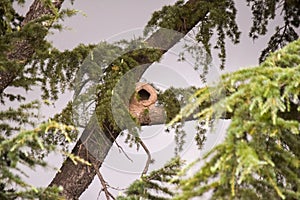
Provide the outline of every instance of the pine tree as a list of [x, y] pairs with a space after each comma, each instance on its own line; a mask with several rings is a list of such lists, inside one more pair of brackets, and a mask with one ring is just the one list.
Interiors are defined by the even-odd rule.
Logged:
[[[26, 16], [21, 16], [14, 10], [13, 3], [23, 3], [23, 0], [9, 0], [0, 2], [0, 52], [0, 98], [3, 105], [8, 101], [20, 102], [20, 107], [16, 109], [10, 108], [1, 112], [1, 136], [0, 140], [1, 176], [0, 198], [13, 199], [18, 197], [30, 199], [35, 198], [58, 199], [60, 194], [67, 199], [77, 199], [86, 190], [96, 174], [102, 180], [98, 170], [114, 141], [122, 130], [115, 124], [110, 103], [114, 87], [119, 79], [130, 70], [134, 69], [137, 65], [146, 64], [130, 84], [134, 84], [151, 63], [157, 60], [170, 48], [192, 29], [196, 30], [195, 39], [203, 46], [204, 52], [195, 46], [187, 46], [186, 51], [196, 56], [196, 66], [201, 64], [205, 66], [202, 77], [207, 73], [212, 47], [219, 49], [220, 67], [224, 68], [226, 54], [225, 39], [229, 38], [233, 43], [238, 43], [240, 34], [236, 21], [236, 9], [233, 0], [208, 1], [202, 0], [178, 1], [174, 6], [164, 6], [161, 10], [154, 13], [144, 32], [149, 36], [146, 42], [137, 40], [108, 44], [104, 42], [97, 45], [80, 45], [72, 50], [60, 51], [52, 46], [44, 37], [53, 29], [63, 29], [59, 20], [77, 13], [73, 10], [60, 10], [63, 0], [54, 1], [46, 0], [35, 0]], [[176, 179], [181, 161], [175, 160], [162, 169], [144, 176], [126, 191], [129, 197], [136, 198], [160, 199], [166, 196], [173, 197], [175, 193], [163, 186], [166, 182], [179, 185], [183, 193], [177, 194], [179, 199], [199, 195], [211, 188], [215, 189], [214, 198], [237, 198], [250, 197], [299, 198], [298, 178], [297, 144], [290, 142], [297, 140], [297, 121], [296, 102], [298, 97], [297, 80], [290, 78], [296, 74], [300, 44], [296, 43], [265, 60], [271, 52], [298, 38], [296, 30], [299, 26], [299, 0], [291, 1], [263, 0], [265, 1], [247, 0], [253, 14], [253, 24], [249, 35], [254, 39], [266, 33], [268, 21], [274, 18], [280, 8], [283, 14], [284, 25], [277, 28], [268, 45], [262, 53], [260, 61], [264, 61], [260, 67], [237, 72], [223, 77], [225, 88], [204, 88], [196, 92], [193, 98], [197, 100], [197, 104], [190, 104], [175, 120], [201, 110], [194, 116], [200, 118], [198, 138], [199, 146], [203, 141], [200, 136], [204, 131], [201, 127], [204, 117], [210, 117], [210, 122], [216, 117], [228, 117], [232, 118], [231, 129], [232, 133], [228, 130], [228, 139], [215, 150], [216, 154], [206, 167], [201, 168], [195, 176], [180, 183]], [[83, 77], [88, 76], [89, 80], [97, 84], [84, 95], [77, 96], [83, 99], [95, 97], [96, 108], [93, 116], [86, 123], [81, 137], [68, 157], [48, 188], [32, 188], [10, 171], [16, 169], [18, 162], [31, 167], [46, 164], [35, 157], [43, 158], [49, 152], [62, 148], [68, 142], [76, 139], [77, 133], [74, 122], [71, 118], [76, 102], [71, 103], [51, 120], [40, 125], [35, 124], [39, 102], [24, 103], [25, 97], [19, 94], [11, 94], [4, 90], [8, 87], [19, 87], [29, 90], [35, 85], [39, 85], [43, 92], [41, 96], [45, 103], [58, 98], [58, 94], [77, 84], [75, 75], [79, 73]], [[181, 102], [167, 91], [160, 95], [161, 104], [166, 107], [169, 121], [179, 112], [176, 106]], [[91, 142], [99, 133], [106, 141], [97, 141], [97, 152], [89, 152], [82, 141]], [[95, 71], [84, 71], [84, 61], [106, 70], [100, 75]], [[212, 103], [206, 101], [212, 92], [217, 95], [226, 93], [226, 98]], [[139, 145], [144, 146], [132, 127], [128, 140]], [[99, 57], [95, 60], [88, 56], [97, 55], [111, 56], [116, 59], [105, 62]], [[264, 180], [255, 180], [251, 175], [252, 170], [263, 175]], [[259, 88], [259, 84], [266, 83], [268, 88], [256, 92], [248, 89]], [[218, 181], [207, 184], [207, 180], [213, 182], [218, 169], [222, 185]], [[245, 131], [240, 126], [245, 116], [248, 124]], [[210, 43], [214, 30], [217, 34], [217, 43]], [[285, 166], [275, 165], [283, 159], [288, 159]], [[247, 83], [254, 74], [257, 79], [253, 80], [254, 87]], [[163, 197], [153, 193], [151, 189], [163, 192]], [[180, 134], [183, 120], [175, 127]], [[180, 34], [170, 35], [167, 29], [174, 30]], [[148, 125], [140, 120], [133, 126]], [[31, 131], [23, 131], [25, 126], [33, 126]], [[12, 188], [12, 184], [18, 184], [22, 189]], [[270, 68], [276, 60], [279, 67]], [[185, 142], [180, 139], [183, 135], [178, 135], [178, 143]], [[254, 135], [252, 139], [247, 138], [248, 132]], [[253, 149], [258, 144], [263, 144], [260, 149]], [[244, 103], [253, 100], [254, 104], [248, 105]], [[233, 170], [229, 170], [228, 165], [237, 167]], [[185, 95], [191, 91], [180, 90]], [[199, 181], [203, 181], [207, 185], [199, 185]], [[110, 193], [104, 187], [108, 199]], [[88, 82], [83, 82], [79, 88], [83, 87]], [[31, 152], [24, 151], [25, 145]], [[289, 71], [282, 71], [286, 68], [294, 69]], [[222, 154], [222, 159], [215, 164]], [[96, 158], [99, 153], [102, 159]], [[228, 113], [220, 112], [227, 109]], [[268, 143], [254, 143], [264, 141]]]
[[[71, 85], [71, 80], [81, 63], [93, 46], [88, 46], [80, 45], [71, 51], [66, 51], [62, 52], [53, 47], [45, 38], [49, 31], [62, 28], [58, 21], [76, 13], [72, 10], [59, 10], [63, 1], [34, 1], [28, 13], [24, 16], [19, 15], [14, 8], [14, 3], [23, 4], [25, 1], [17, 1], [9, 0], [0, 2], [0, 57], [0, 92], [1, 108], [0, 117], [1, 121], [0, 152], [1, 171], [0, 174], [0, 198], [3, 199], [59, 199], [59, 193], [63, 189], [60, 187], [36, 188], [23, 181], [21, 177], [27, 174], [19, 166], [26, 166], [33, 169], [39, 166], [45, 167], [47, 163], [41, 159], [50, 152], [57, 151], [61, 151], [57, 144], [58, 138], [54, 144], [52, 137], [59, 138], [62, 142], [62, 146], [76, 137], [77, 131], [73, 126], [58, 123], [50, 120], [39, 125], [37, 120], [39, 117], [39, 109], [41, 102], [35, 101], [27, 103], [24, 95], [9, 92], [5, 89], [9, 87], [21, 88], [26, 91], [31, 90], [33, 86], [39, 85], [43, 92], [42, 97], [44, 101], [54, 100], [58, 98], [58, 93], [62, 92]], [[16, 108], [10, 107], [6, 109], [4, 106], [10, 102], [20, 105]], [[80, 161], [79, 157], [71, 156], [72, 161]]]
[[[288, 7], [290, 2], [262, 1], [248, 1], [254, 16], [253, 25], [248, 35], [254, 39], [266, 33], [266, 27], [270, 18], [274, 18], [276, 14], [276, 6], [281, 5], [285, 14], [284, 20], [286, 24], [282, 27], [277, 27], [275, 34], [271, 37], [267, 47], [262, 52], [260, 59], [261, 65], [257, 67], [238, 71], [223, 76], [218, 86], [213, 88], [203, 88], [198, 90], [190, 98], [190, 102], [170, 124], [176, 124], [180, 120], [192, 116], [199, 119], [200, 123], [212, 124], [211, 122], [220, 118], [231, 118], [231, 123], [227, 131], [227, 136], [224, 142], [216, 147], [203, 158], [205, 163], [199, 168], [195, 174], [180, 182], [177, 194], [170, 199], [189, 199], [202, 196], [211, 191], [210, 199], [299, 199], [299, 147], [299, 107], [298, 100], [299, 96], [298, 71], [300, 54], [299, 47], [299, 39], [276, 53], [270, 53], [299, 37], [294, 28], [299, 28], [299, 9]], [[163, 17], [155, 12], [154, 16], [156, 24]], [[127, 194], [135, 191], [135, 182], [128, 189]], [[199, 40], [206, 46], [210, 45], [209, 40]], [[159, 199], [159, 195], [155, 197], [146, 197], [146, 199]], [[290, 34], [284, 32], [290, 27]], [[219, 58], [224, 59], [221, 53]], [[221, 48], [221, 52], [226, 50]], [[206, 28], [210, 30], [211, 26]]]
[[293, 199], [300, 199], [299, 183], [300, 179], [299, 139], [299, 94], [300, 40], [298, 39], [277, 52], [273, 53], [259, 66], [253, 68], [245, 69], [229, 74], [223, 75], [219, 87], [207, 88], [197, 91], [191, 99], [195, 100], [182, 110], [181, 114], [177, 116], [178, 119], [191, 113], [196, 107], [206, 103], [207, 99], [202, 97], [211, 95], [215, 97], [223, 92], [227, 93], [226, 97], [217, 99], [215, 103], [208, 106], [196, 114], [201, 120], [211, 119], [220, 116], [227, 111], [230, 115], [231, 123], [226, 132], [226, 137], [224, 141], [213, 149], [204, 157], [205, 163], [194, 175], [181, 182], [180, 186], [182, 190], [175, 199], [188, 199], [201, 196], [208, 191], [212, 191], [211, 199]]

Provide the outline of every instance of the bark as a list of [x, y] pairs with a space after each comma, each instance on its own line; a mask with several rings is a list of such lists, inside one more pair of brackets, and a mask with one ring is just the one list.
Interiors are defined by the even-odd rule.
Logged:
[[[73, 154], [77, 155], [99, 167], [100, 167], [113, 143], [121, 131], [115, 131], [104, 122], [103, 123], [105, 128], [100, 130], [98, 127], [96, 117], [93, 117], [89, 124], [76, 144], [72, 152]], [[78, 163], [76, 166], [70, 159], [66, 159], [59, 171], [50, 184], [50, 186], [56, 185], [64, 188], [62, 195], [67, 199], [78, 199], [80, 196], [87, 188], [93, 180], [96, 173], [94, 167]], [[160, 56], [162, 56], [166, 51], [172, 47], [186, 34], [202, 19], [205, 17], [208, 11], [204, 10], [197, 20], [194, 15], [193, 20], [188, 20], [191, 16], [183, 16], [184, 21], [189, 21], [188, 25], [184, 23], [176, 29], [180, 34], [172, 34], [170, 35], [166, 29], [160, 29], [151, 35], [146, 41], [151, 46], [161, 49]], [[162, 110], [158, 108], [150, 110], [149, 115], [151, 121], [140, 121], [140, 124], [144, 125], [157, 124], [164, 124], [165, 120]], [[150, 65], [146, 57], [140, 56], [134, 58], [140, 65], [148, 63], [146, 67], [142, 70], [141, 75]], [[193, 11], [197, 0], [189, 0], [184, 6]], [[94, 144], [95, 140], [97, 140], [97, 145]]]
[[[93, 167], [80, 163], [75, 165], [68, 157], [50, 184], [50, 186], [55, 185], [63, 186], [64, 189], [62, 195], [67, 199], [78, 199], [81, 195], [91, 183], [97, 173], [96, 172], [95, 167], [100, 168], [114, 141], [118, 137], [119, 132], [113, 131], [109, 125], [104, 123], [105, 129], [100, 129], [97, 123], [96, 117], [93, 117], [88, 125], [83, 132], [81, 137], [76, 144], [72, 151], [72, 153], [94, 164]], [[12, 50], [7, 53], [7, 58], [12, 61], [20, 64], [18, 68], [11, 69], [8, 71], [0, 70], [0, 94], [16, 79], [19, 73], [22, 73], [22, 70], [35, 51], [27, 40], [17, 41], [17, 42]], [[182, 16], [184, 22], [190, 22], [178, 27], [174, 30], [179, 32], [182, 34], [173, 34], [172, 37], [166, 33], [164, 29], [160, 29], [148, 38], [146, 42], [151, 46], [161, 49], [161, 55], [162, 55], [175, 44], [203, 18], [207, 13], [207, 11], [203, 11], [203, 15], [193, 21], [189, 20], [190, 16]], [[35, 0], [26, 15], [22, 25], [23, 27], [29, 22], [45, 15], [53, 14], [51, 8], [44, 6], [41, 0]], [[162, 108], [150, 109], [149, 115], [150, 121], [139, 121], [143, 125], [164, 124], [165, 120]], [[60, 9], [61, 6], [64, 0], [53, 0], [56, 9]], [[140, 57], [134, 58], [140, 63], [149, 63], [147, 57]], [[190, 0], [185, 6], [190, 7], [193, 11], [193, 7], [197, 0]], [[299, 116], [299, 113], [294, 113], [296, 109], [290, 109], [292, 110], [290, 114]], [[97, 143], [93, 142], [93, 139], [97, 139]], [[47, 35], [43, 35], [40, 37], [44, 37]], [[144, 71], [148, 68], [146, 67]]]
[[[5, 70], [1, 70], [0, 73], [0, 94], [17, 78], [18, 74], [23, 72], [22, 71], [23, 67], [27, 64], [28, 60], [31, 58], [35, 51], [35, 50], [29, 42], [25, 39], [25, 40], [18, 41], [14, 44], [14, 48], [11, 51], [6, 54], [8, 59], [12, 62], [18, 63], [18, 64], [17, 66], [16, 64], [14, 69]], [[35, 0], [30, 7], [30, 8], [25, 17], [22, 23], [21, 28], [23, 27], [30, 22], [39, 18], [45, 15], [52, 15], [53, 11], [49, 6], [45, 6], [41, 0]], [[60, 9], [62, 4], [64, 0], [52, 0], [55, 9]], [[46, 35], [45, 33], [44, 35], [40, 35], [40, 38], [44, 38]]]
[[[52, 181], [50, 186], [57, 185], [61, 185], [64, 189], [62, 195], [67, 199], [78, 199], [80, 196], [91, 183], [94, 178], [96, 174], [95, 166], [99, 169], [104, 159], [113, 143], [114, 139], [119, 133], [112, 133], [107, 130], [104, 133], [99, 127], [96, 117], [93, 117], [88, 125], [83, 132], [80, 140], [76, 144], [72, 151], [72, 154], [76, 155], [93, 164], [91, 166], [78, 162], [76, 165], [69, 157], [65, 160], [60, 170]], [[97, 146], [93, 149], [90, 145], [95, 145], [89, 137], [93, 132], [93, 135], [97, 135]], [[95, 157], [98, 153], [102, 153], [102, 158], [99, 156]], [[90, 150], [94, 149], [94, 153]], [[110, 135], [104, 135], [108, 133]], [[87, 145], [89, 148], [87, 149]]]

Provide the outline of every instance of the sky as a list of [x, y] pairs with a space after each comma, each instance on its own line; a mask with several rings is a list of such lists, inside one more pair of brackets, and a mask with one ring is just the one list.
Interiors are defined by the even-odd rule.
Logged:
[[[91, 43], [96, 44], [102, 41], [113, 41], [117, 39], [128, 38], [139, 35], [154, 11], [159, 10], [162, 6], [176, 2], [172, 0], [153, 0], [149, 1], [141, 0], [92, 0], [86, 1], [80, 0], [76, 0], [72, 7], [68, 1], [64, 5], [64, 7], [73, 8], [80, 11], [78, 15], [64, 21], [66, 29], [61, 32], [55, 32], [47, 38], [53, 42], [54, 46], [62, 50], [67, 49], [71, 49], [80, 43], [86, 44]], [[238, 45], [233, 45], [227, 41], [227, 58], [225, 72], [218, 69], [218, 60], [214, 57], [211, 70], [209, 76], [210, 81], [217, 81], [221, 73], [233, 71], [241, 68], [255, 66], [258, 64], [258, 58], [261, 50], [265, 47], [270, 34], [260, 38], [254, 42], [248, 38], [248, 32], [252, 23], [250, 10], [246, 6], [246, 2], [237, 0], [236, 5], [238, 9], [237, 19], [239, 27], [242, 32], [241, 41]], [[176, 62], [178, 53], [182, 48], [178, 44], [167, 53], [161, 63], [157, 63], [147, 70], [144, 77], [147, 81], [153, 83], [162, 89], [166, 89], [170, 86], [191, 86], [189, 85], [201, 86], [201, 82], [199, 78], [199, 73], [193, 70], [192, 58], [185, 63], [180, 63]], [[101, 171], [106, 181], [112, 186], [121, 188], [125, 188], [134, 180], [139, 178], [139, 174], [143, 169], [143, 164], [146, 160], [146, 156], [141, 149], [138, 153], [135, 148], [128, 148], [124, 142], [124, 138], [118, 138], [118, 143], [122, 145], [124, 149], [134, 161], [132, 164], [124, 155], [120, 154], [116, 146], [113, 147], [105, 161]], [[153, 126], [149, 127], [144, 127], [141, 136], [152, 153], [156, 163], [149, 168], [154, 169], [161, 166], [172, 157], [174, 146], [173, 135], [164, 133], [164, 126]], [[35, 185], [42, 186], [48, 185], [56, 172], [49, 169], [38, 169], [34, 172], [28, 171], [30, 182]], [[204, 149], [208, 150], [221, 141], [228, 122], [219, 122], [215, 131], [208, 136], [208, 140]], [[92, 184], [80, 198], [82, 200], [104, 199], [104, 195], [98, 196], [101, 186], [99, 181], [96, 177]], [[187, 161], [192, 161], [200, 154], [192, 139], [192, 134], [188, 134], [187, 143], [182, 154]], [[59, 111], [68, 101], [72, 99], [72, 91], [61, 95], [59, 100], [55, 103], [55, 107], [43, 108], [43, 112], [50, 116]], [[59, 168], [62, 161], [58, 155], [51, 155], [48, 159], [51, 165]], [[185, 127], [188, 133], [194, 133], [195, 122], [189, 122]], [[38, 89], [27, 94], [32, 98], [37, 98], [40, 94]], [[282, 21], [277, 19], [269, 24], [270, 30]], [[26, 12], [29, 6], [26, 6], [19, 11]], [[112, 190], [112, 193], [117, 194], [119, 191]]]

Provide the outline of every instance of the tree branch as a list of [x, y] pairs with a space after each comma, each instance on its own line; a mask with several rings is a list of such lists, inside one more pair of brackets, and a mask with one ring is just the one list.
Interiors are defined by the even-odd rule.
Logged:
[[[15, 43], [14, 47], [11, 51], [6, 54], [9, 61], [14, 62], [19, 64], [13, 69], [7, 70], [1, 70], [0, 73], [0, 94], [2, 94], [5, 89], [13, 82], [22, 71], [23, 67], [25, 66], [32, 56], [34, 54], [35, 50], [29, 42], [30, 41], [24, 40], [20, 40]], [[44, 5], [43, 1], [39, 0], [35, 0], [30, 7], [30, 8], [25, 17], [22, 23], [21, 28], [23, 27], [30, 22], [39, 18], [46, 15], [54, 15], [53, 10], [54, 9]], [[59, 10], [64, 0], [52, 0], [54, 8], [55, 9]], [[47, 34], [41, 33], [40, 38], [44, 38]]]
[[109, 200], [111, 198], [114, 200], [115, 200], [115, 199], [112, 194], [108, 191], [107, 184], [102, 175], [100, 172], [99, 168], [97, 168], [97, 166], [92, 163], [93, 166], [96, 171], [96, 173], [100, 181], [103, 188], [102, 189], [104, 192], [107, 200]]
[[[97, 168], [100, 168], [113, 143], [120, 133], [120, 131], [114, 131], [113, 127], [108, 126], [104, 130], [100, 130], [97, 120], [93, 117], [88, 125], [83, 132], [81, 137], [73, 149], [72, 153], [92, 163], [97, 160]], [[86, 189], [90, 184], [97, 173], [94, 167], [84, 166], [80, 165], [75, 166], [68, 158], [63, 164], [61, 168], [52, 181], [50, 186], [54, 185], [63, 186], [64, 189], [62, 195], [67, 199], [78, 199], [79, 197]], [[149, 44], [149, 46], [160, 49], [159, 55], [162, 56], [166, 51], [172, 47], [186, 34], [202, 19], [207, 15], [208, 11], [207, 9], [196, 16], [195, 15], [191, 16], [190, 15], [184, 16], [189, 23], [185, 24], [185, 28], [178, 27], [174, 32], [178, 31], [182, 33], [170, 35], [165, 29], [160, 29], [151, 35], [145, 42]], [[151, 114], [150, 110], [150, 116], [153, 120], [149, 123], [140, 122], [141, 125], [161, 124], [165, 123], [165, 120], [161, 121], [162, 113], [157, 110]], [[141, 65], [146, 63], [147, 65], [140, 74], [142, 75], [147, 70], [150, 65], [148, 60], [143, 57], [137, 57], [132, 54], [132, 58]], [[98, 143], [97, 145], [90, 140], [87, 140], [84, 145], [85, 147], [79, 151], [78, 150], [83, 141], [85, 141], [90, 135], [97, 136]], [[193, 10], [199, 2], [196, 0], [190, 0], [183, 6], [186, 8], [190, 8]], [[102, 121], [103, 125], [107, 125], [105, 121]]]
[[[134, 161], [129, 157], [129, 156], [124, 150], [118, 143], [116, 140], [114, 142], [120, 151], [124, 153], [125, 157], [132, 162]], [[112, 137], [113, 135], [108, 128], [108, 127], [105, 126], [105, 123], [104, 125], [106, 129], [110, 134]]]
[[141, 177], [142, 177], [147, 174], [149, 167], [149, 166], [151, 163], [151, 155], [149, 150], [142, 140], [140, 138], [139, 140], [139, 144], [142, 146], [146, 153], [148, 158], [147, 159], [143, 172], [142, 171]]

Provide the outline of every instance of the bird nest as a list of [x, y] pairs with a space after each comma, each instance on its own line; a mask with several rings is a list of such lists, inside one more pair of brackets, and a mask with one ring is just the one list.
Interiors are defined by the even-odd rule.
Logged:
[[155, 104], [157, 100], [157, 92], [155, 88], [149, 84], [147, 83], [142, 83], [140, 82], [136, 84], [135, 92], [133, 96], [131, 97], [129, 106], [129, 110], [132, 116], [136, 118], [141, 122], [142, 120], [143, 122], [147, 121], [147, 117], [150, 109], [155, 106]]

